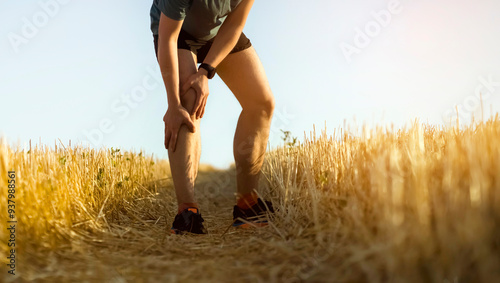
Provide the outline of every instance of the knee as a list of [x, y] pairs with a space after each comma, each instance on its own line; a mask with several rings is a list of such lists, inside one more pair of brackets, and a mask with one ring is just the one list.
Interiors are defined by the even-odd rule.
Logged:
[[271, 117], [274, 112], [275, 106], [275, 101], [274, 97], [271, 92], [270, 97], [270, 99], [266, 102], [265, 109], [266, 112], [269, 113], [269, 114]]
[[268, 98], [261, 102], [261, 110], [264, 114], [266, 116], [270, 118], [271, 118], [274, 112], [275, 106], [275, 101], [273, 96], [270, 92], [270, 94], [268, 97]]
[[196, 93], [192, 88], [185, 93], [180, 95], [181, 105], [189, 112], [191, 112], [194, 106], [196, 99]]
[[242, 108], [245, 110], [250, 111], [256, 113], [260, 116], [262, 116], [270, 119], [272, 117], [275, 107], [275, 101], [273, 96], [271, 92], [270, 92], [264, 96], [264, 98], [252, 101], [252, 103], [246, 107]]

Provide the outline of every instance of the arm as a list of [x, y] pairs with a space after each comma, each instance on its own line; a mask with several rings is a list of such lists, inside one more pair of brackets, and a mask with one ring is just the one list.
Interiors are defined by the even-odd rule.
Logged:
[[162, 13], [161, 14], [158, 33], [158, 60], [161, 72], [167, 93], [168, 106], [180, 106], [179, 85], [179, 74], [177, 50], [177, 39], [181, 29], [183, 21], [176, 21], [169, 18]]
[[175, 151], [178, 132], [182, 124], [186, 124], [191, 131], [194, 132], [194, 124], [191, 119], [187, 110], [181, 104], [179, 92], [179, 73], [177, 49], [177, 39], [182, 26], [183, 21], [177, 21], [169, 18], [161, 12], [158, 35], [158, 61], [160, 66], [161, 72], [167, 93], [168, 109], [164, 117], [165, 127], [165, 148], [171, 148]]
[[[229, 14], [220, 28], [216, 37], [203, 63], [206, 63], [216, 68], [224, 58], [229, 54], [236, 44], [243, 30], [249, 13], [254, 2], [254, 0], [242, 0], [238, 6]], [[196, 113], [196, 118], [200, 118], [203, 117], [205, 107], [208, 94], [208, 88], [207, 71], [201, 68], [197, 73], [191, 76], [183, 86], [181, 91], [184, 93], [191, 88], [195, 89], [197, 96], [195, 104], [192, 111], [192, 115]]]
[[242, 0], [242, 2], [229, 14], [219, 30], [214, 42], [203, 63], [206, 63], [216, 68], [221, 61], [229, 54], [236, 44], [243, 30], [249, 13], [254, 2], [254, 0]]

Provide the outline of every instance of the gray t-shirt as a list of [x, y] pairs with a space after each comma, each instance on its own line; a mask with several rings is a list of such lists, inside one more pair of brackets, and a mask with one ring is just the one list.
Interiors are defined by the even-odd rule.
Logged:
[[154, 0], [150, 11], [151, 21], [151, 29], [154, 35], [158, 34], [159, 19], [162, 11], [168, 17], [174, 20], [184, 20], [182, 29], [200, 41], [210, 41], [214, 38], [223, 22], [228, 14], [237, 7], [242, 0]]

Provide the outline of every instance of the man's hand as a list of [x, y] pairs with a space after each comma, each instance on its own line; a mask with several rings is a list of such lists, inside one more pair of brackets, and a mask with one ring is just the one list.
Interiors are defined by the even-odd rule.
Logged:
[[209, 95], [209, 89], [208, 84], [207, 71], [201, 68], [197, 73], [191, 75], [181, 89], [181, 96], [187, 92], [191, 88], [195, 90], [196, 94], [196, 98], [194, 106], [191, 112], [191, 115], [195, 115], [196, 119], [202, 118], [204, 114], [208, 95]]
[[191, 132], [195, 133], [195, 126], [188, 112], [184, 107], [180, 106], [173, 106], [169, 107], [163, 119], [165, 123], [165, 139], [164, 143], [166, 149], [171, 149], [175, 152], [178, 134], [182, 124], [185, 124]]

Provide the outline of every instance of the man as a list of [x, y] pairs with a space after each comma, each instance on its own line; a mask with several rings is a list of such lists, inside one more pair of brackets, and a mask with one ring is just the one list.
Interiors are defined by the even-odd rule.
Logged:
[[[208, 81], [217, 73], [239, 101], [242, 108], [234, 138], [233, 150], [237, 174], [237, 204], [233, 209], [234, 226], [244, 226], [253, 221], [262, 224], [259, 220], [254, 221], [255, 217], [273, 211], [271, 203], [258, 198], [256, 193], [260, 171], [264, 158], [274, 106], [274, 99], [262, 65], [249, 40], [242, 31], [254, 0], [154, 0], [151, 10], [151, 27], [155, 41], [155, 50], [167, 92], [168, 108], [163, 119], [165, 123], [165, 146], [168, 151], [172, 177], [178, 202], [178, 213], [172, 227], [172, 232], [178, 234], [188, 232], [200, 234], [206, 233], [198, 206], [194, 198], [194, 185], [197, 174], [201, 149], [199, 125], [205, 111], [205, 106], [209, 92]], [[197, 62], [202, 64], [197, 69]]]

